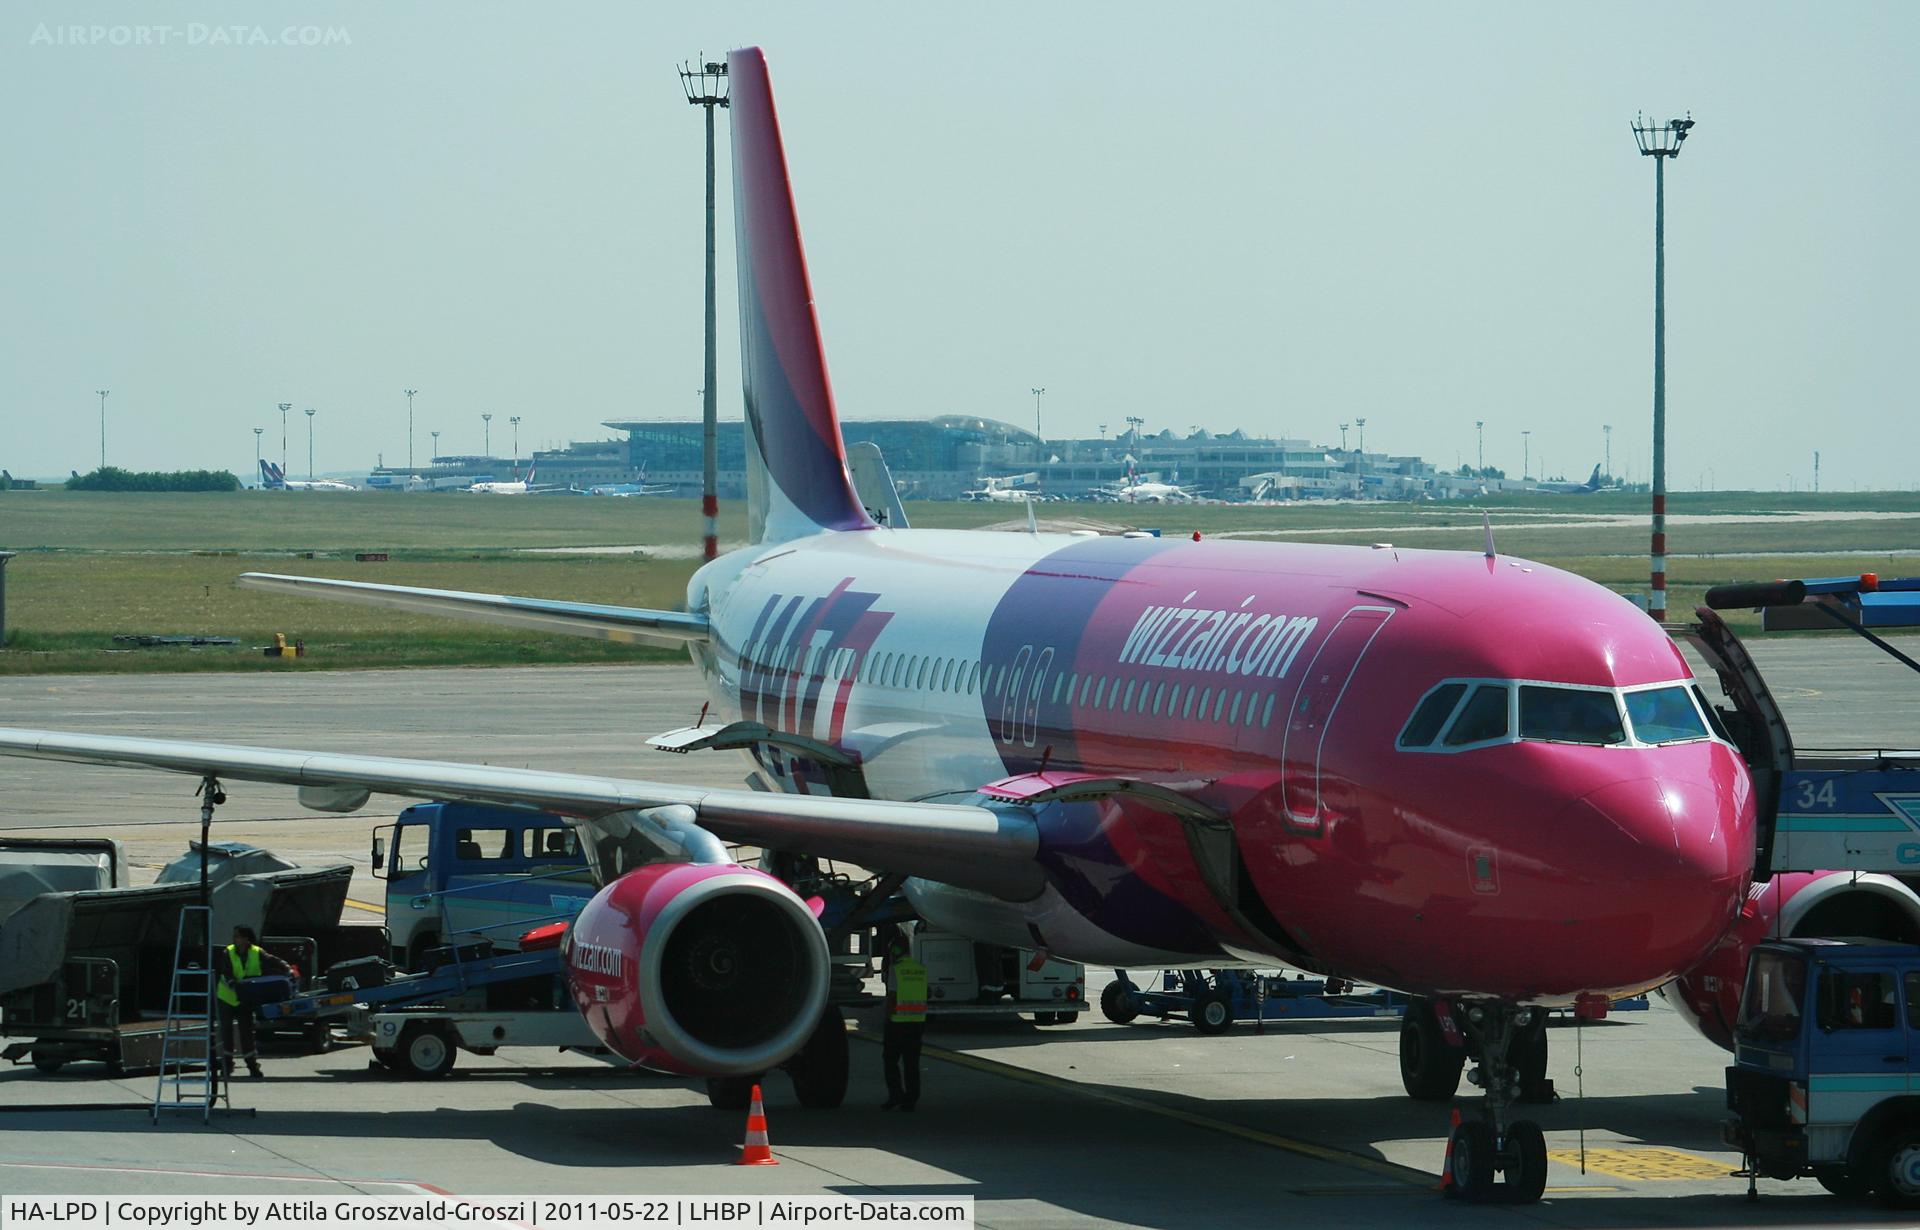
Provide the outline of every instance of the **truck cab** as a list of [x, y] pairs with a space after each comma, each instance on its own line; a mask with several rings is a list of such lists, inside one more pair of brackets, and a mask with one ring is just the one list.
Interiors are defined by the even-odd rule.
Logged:
[[580, 911], [596, 891], [578, 835], [565, 820], [549, 814], [466, 803], [438, 802], [409, 806], [394, 823], [374, 830], [372, 873], [387, 882], [385, 905], [394, 963], [406, 969], [423, 969], [430, 951], [444, 945], [489, 941], [495, 949], [516, 950], [520, 934], [541, 923], [569, 919]]
[[1727, 1141], [1748, 1156], [1750, 1169], [1778, 1180], [1810, 1175], [1832, 1193], [1848, 1196], [1875, 1194], [1896, 1207], [1920, 1208], [1920, 947], [1867, 940], [1790, 939], [1761, 943], [1751, 953], [1735, 1031], [1735, 1064], [1727, 1069]]

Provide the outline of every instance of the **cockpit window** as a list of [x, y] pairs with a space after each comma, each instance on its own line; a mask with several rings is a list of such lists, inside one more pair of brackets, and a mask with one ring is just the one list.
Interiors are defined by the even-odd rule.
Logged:
[[1524, 684], [1520, 689], [1520, 739], [1604, 746], [1625, 743], [1626, 737], [1614, 692], [1604, 690], [1589, 690]]
[[1706, 738], [1708, 732], [1686, 688], [1682, 685], [1627, 693], [1625, 698], [1629, 717], [1636, 738], [1643, 743], [1664, 744]]
[[1399, 738], [1398, 745], [1402, 748], [1415, 748], [1426, 747], [1432, 742], [1466, 690], [1466, 684], [1451, 683], [1442, 686], [1429, 693], [1416, 709]]
[[1503, 738], [1508, 732], [1508, 693], [1505, 687], [1494, 685], [1482, 685], [1476, 689], [1463, 708], [1445, 737], [1445, 743], [1451, 747]]

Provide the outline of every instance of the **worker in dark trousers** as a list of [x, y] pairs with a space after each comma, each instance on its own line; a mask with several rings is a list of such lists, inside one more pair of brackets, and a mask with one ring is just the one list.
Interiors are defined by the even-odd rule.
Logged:
[[250, 926], [238, 925], [233, 929], [233, 940], [215, 959], [218, 983], [216, 996], [219, 1008], [221, 1074], [231, 1077], [234, 1069], [236, 1027], [241, 1055], [252, 1078], [263, 1076], [256, 1049], [254, 1006], [242, 1004], [237, 984], [243, 979], [262, 976], [267, 973], [285, 974], [289, 972], [288, 964], [257, 946], [257, 935]]
[[920, 1095], [920, 1060], [928, 997], [928, 971], [912, 954], [907, 940], [896, 933], [889, 942], [887, 959], [883, 971], [886, 990], [882, 1056], [888, 1096], [881, 1109], [914, 1110]]

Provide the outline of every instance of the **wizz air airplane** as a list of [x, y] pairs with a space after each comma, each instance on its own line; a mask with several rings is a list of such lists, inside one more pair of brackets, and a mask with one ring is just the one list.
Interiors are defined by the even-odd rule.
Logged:
[[1513, 1114], [1523, 1077], [1544, 1046], [1544, 1010], [1644, 991], [1692, 968], [1725, 937], [1745, 901], [1755, 854], [1755, 791], [1740, 754], [1711, 726], [1686, 663], [1662, 629], [1609, 590], [1563, 571], [1500, 555], [1326, 545], [909, 529], [875, 524], [850, 483], [764, 59], [754, 48], [729, 57], [751, 545], [707, 564], [690, 579], [684, 611], [657, 610], [264, 574], [241, 578], [253, 587], [689, 650], [711, 693], [710, 722], [654, 740], [672, 749], [745, 748], [758, 788], [697, 788], [591, 774], [31, 730], [0, 730], [0, 752], [298, 786], [306, 806], [351, 811], [374, 793], [519, 805], [565, 815], [580, 827], [602, 886], [563, 939], [573, 995], [603, 1044], [635, 1065], [735, 1077], [799, 1060], [839, 1023], [826, 1005], [829, 951], [811, 905], [773, 875], [731, 861], [728, 841], [852, 862], [897, 876], [924, 919], [973, 937], [1119, 968], [1286, 964], [1402, 989], [1419, 997], [1402, 1032], [1403, 1076], [1427, 1096], [1450, 1096], [1470, 1051], [1487, 1098], [1452, 1141], [1456, 1190], [1471, 1198], [1538, 1198], [1547, 1172], [1541, 1129]]
[[258, 461], [262, 489], [290, 491], [351, 492], [357, 489], [349, 483], [326, 479], [294, 480], [287, 479], [281, 466], [263, 459]]

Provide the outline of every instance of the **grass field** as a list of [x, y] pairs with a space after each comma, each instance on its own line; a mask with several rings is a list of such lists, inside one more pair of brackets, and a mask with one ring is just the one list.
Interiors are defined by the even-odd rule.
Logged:
[[[0, 493], [0, 548], [23, 553], [8, 567], [8, 648], [0, 654], [0, 673], [241, 669], [281, 670], [379, 666], [679, 660], [680, 654], [273, 595], [233, 587], [238, 572], [259, 570], [668, 608], [681, 605], [699, 531], [697, 504], [689, 500], [503, 499], [451, 495], [93, 494], [44, 491]], [[1493, 521], [1498, 549], [1573, 570], [1624, 592], [1645, 590], [1646, 496], [1602, 495], [1587, 497], [1506, 497], [1455, 505], [1360, 504], [1272, 507], [1047, 503], [1038, 508], [1043, 523], [1116, 531], [1149, 526], [1176, 533], [1356, 543], [1391, 541], [1404, 548], [1479, 549], [1484, 515]], [[1710, 584], [1760, 577], [1920, 572], [1920, 516], [1920, 494], [1787, 495], [1724, 492], [1673, 496], [1669, 570], [1674, 610], [1687, 610]], [[907, 507], [915, 526], [1024, 528], [1027, 512], [1020, 505], [941, 503]], [[234, 648], [128, 650], [114, 646], [115, 633], [221, 635], [240, 640]], [[257, 650], [278, 632], [306, 642], [310, 656], [297, 661], [268, 660]], [[744, 513], [735, 502], [722, 507], [723, 545], [745, 537]], [[532, 548], [639, 546], [639, 555], [540, 554]], [[388, 562], [355, 563], [354, 552], [388, 552]], [[1696, 525], [1691, 516], [1744, 517], [1749, 520]]]

